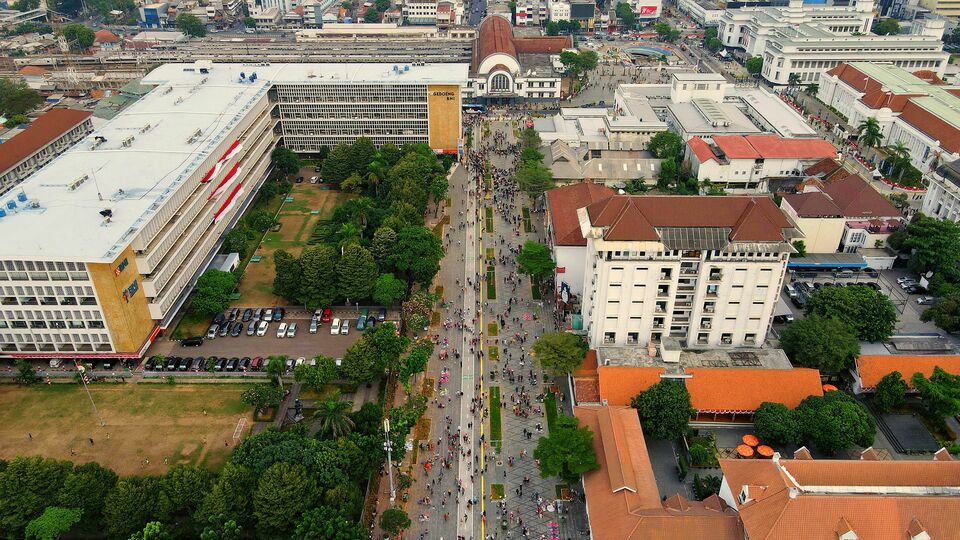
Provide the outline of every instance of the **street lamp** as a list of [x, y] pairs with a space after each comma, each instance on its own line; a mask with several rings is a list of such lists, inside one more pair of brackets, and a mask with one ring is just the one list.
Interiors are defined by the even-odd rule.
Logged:
[[389, 418], [383, 420], [383, 425], [385, 437], [383, 446], [387, 453], [388, 461], [388, 471], [390, 490], [390, 501], [391, 503], [395, 502], [396, 494], [393, 480], [392, 469], [392, 442], [389, 437], [390, 429], [390, 423]]

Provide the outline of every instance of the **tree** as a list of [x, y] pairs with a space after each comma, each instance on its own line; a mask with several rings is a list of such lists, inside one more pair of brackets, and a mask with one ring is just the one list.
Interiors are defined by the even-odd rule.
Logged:
[[256, 476], [246, 467], [229, 461], [223, 468], [212, 488], [204, 497], [194, 517], [199, 522], [211, 523], [211, 520], [222, 519], [236, 522], [242, 526], [251, 524], [252, 505], [251, 495], [256, 487]]
[[719, 494], [722, 485], [722, 481], [721, 477], [714, 475], [706, 475], [702, 477], [695, 473], [694, 476], [694, 493], [697, 499], [701, 501], [713, 495]]
[[551, 20], [547, 25], [545, 29], [547, 36], [558, 36], [560, 31], [560, 26], [557, 21]]
[[209, 491], [215, 477], [208, 469], [191, 465], [181, 464], [173, 466], [160, 481], [162, 508], [164, 515], [177, 516], [192, 516], [202, 501], [205, 494]]
[[841, 321], [814, 315], [791, 323], [783, 332], [780, 340], [781, 346], [792, 362], [796, 365], [817, 369], [826, 374], [837, 374], [850, 368], [860, 352], [860, 343], [853, 330]]
[[257, 520], [258, 537], [267, 538], [287, 538], [293, 530], [299, 517], [307, 510], [313, 507], [316, 500], [317, 484], [308, 474], [304, 466], [298, 463], [277, 462], [265, 470], [259, 479], [253, 499], [254, 515]]
[[345, 247], [337, 267], [339, 292], [341, 296], [357, 301], [370, 298], [378, 273], [377, 265], [371, 253], [360, 245], [354, 244]]
[[16, 114], [7, 119], [5, 123], [4, 122], [4, 127], [11, 128], [15, 127], [19, 125], [29, 123], [29, 119], [25, 115], [21, 114]]
[[247, 236], [242, 229], [232, 229], [225, 235], [223, 244], [222, 245], [222, 252], [229, 253], [236, 252], [242, 260], [246, 255]]
[[303, 540], [364, 540], [369, 537], [362, 527], [350, 520], [340, 509], [329, 506], [320, 506], [304, 513], [297, 524], [294, 537]]
[[802, 436], [799, 425], [793, 412], [781, 403], [763, 402], [754, 414], [753, 423], [755, 432], [761, 441], [782, 445], [800, 443]]
[[374, 233], [371, 243], [371, 252], [382, 271], [391, 268], [388, 263], [388, 259], [397, 240], [397, 234], [393, 228], [381, 226]]
[[388, 265], [406, 276], [408, 292], [411, 288], [414, 281], [427, 286], [439, 270], [439, 262], [444, 254], [441, 240], [428, 228], [421, 226], [411, 226], [402, 228], [397, 235], [397, 239], [387, 259]]
[[355, 171], [352, 153], [351, 146], [346, 144], [339, 144], [331, 149], [322, 167], [322, 177], [328, 182], [338, 185]]
[[519, 272], [528, 275], [535, 282], [542, 282], [553, 275], [556, 265], [552, 258], [549, 248], [542, 243], [527, 240], [524, 244], [520, 252], [517, 256], [517, 262], [519, 266]]
[[384, 12], [390, 9], [391, 5], [391, 0], [375, 0], [375, 7], [378, 12]]
[[828, 391], [822, 396], [811, 396], [803, 400], [795, 411], [805, 439], [811, 441], [823, 451], [832, 453], [855, 446], [867, 447], [873, 444], [876, 429], [873, 419], [863, 405], [840, 391]]
[[284, 250], [278, 249], [274, 253], [275, 276], [273, 284], [273, 293], [286, 299], [295, 302], [299, 301], [299, 295], [301, 287], [301, 282], [302, 268], [299, 259], [295, 258]]
[[105, 532], [112, 537], [128, 538], [137, 531], [141, 531], [144, 524], [156, 518], [160, 492], [160, 483], [157, 477], [139, 477], [133, 476], [123, 478], [118, 481], [114, 490], [110, 492], [104, 501], [104, 508]]
[[275, 356], [270, 356], [267, 362], [266, 371], [273, 378], [279, 381], [286, 368], [285, 369], [286, 355], [277, 355]]
[[636, 15], [631, 8], [630, 4], [621, 2], [616, 5], [616, 14], [622, 25], [630, 29], [635, 28], [637, 19]]
[[22, 358], [16, 360], [15, 364], [18, 374], [15, 380], [16, 383], [24, 385], [31, 385], [39, 383], [42, 379], [36, 372], [34, 369], [31, 361], [27, 359]]
[[797, 252], [792, 256], [798, 258], [802, 258], [806, 256], [806, 246], [804, 240], [793, 240], [792, 245]]
[[565, 332], [544, 333], [534, 342], [533, 350], [541, 366], [552, 374], [557, 376], [571, 373], [581, 365], [587, 351], [588, 346], [580, 336]]
[[880, 146], [884, 138], [881, 126], [875, 117], [868, 117], [859, 124], [857, 128], [858, 141], [864, 146], [870, 148], [876, 148]]
[[230, 296], [236, 287], [236, 277], [231, 273], [210, 267], [198, 279], [191, 306], [194, 311], [206, 315], [211, 315], [222, 312], [230, 305]]
[[315, 310], [320, 307], [327, 306], [333, 303], [337, 295], [338, 276], [337, 271], [338, 253], [331, 245], [317, 245], [304, 250], [300, 257], [301, 274], [299, 300], [310, 310]]
[[200, 535], [200, 540], [240, 540], [242, 533], [242, 529], [236, 520], [227, 519], [222, 515], [210, 516], [207, 523]]
[[267, 231], [276, 224], [276, 219], [264, 210], [257, 210], [245, 218], [246, 223], [254, 230], [262, 233]]
[[39, 8], [40, 4], [39, 0], [18, 0], [14, 8], [21, 12], [26, 12], [34, 10]]
[[338, 377], [338, 368], [334, 359], [321, 355], [315, 356], [316, 365], [310, 365], [306, 363], [299, 365], [294, 368], [294, 376], [295, 380], [316, 391], [321, 391], [323, 386], [334, 380]]
[[644, 430], [656, 439], [669, 440], [674, 440], [680, 437], [686, 429], [689, 419], [697, 411], [691, 406], [689, 393], [683, 385], [675, 381], [663, 380], [637, 395], [631, 401], [631, 406], [637, 410]]
[[347, 379], [356, 384], [365, 383], [373, 380], [382, 375], [385, 364], [380, 362], [377, 353], [370, 340], [363, 337], [357, 341], [346, 350], [341, 363], [341, 372]]
[[545, 167], [542, 163], [534, 162], [526, 162], [520, 164], [515, 173], [513, 179], [522, 190], [528, 194], [531, 199], [535, 199], [541, 195], [546, 191], [553, 188], [555, 184], [551, 170]]
[[80, 521], [82, 513], [81, 509], [73, 508], [66, 508], [54, 506], [48, 506], [41, 515], [29, 522], [25, 531], [25, 535], [27, 539], [49, 540], [56, 540], [60, 535], [69, 531], [72, 526]]
[[659, 22], [654, 25], [654, 29], [660, 39], [664, 40], [668, 38], [672, 29], [668, 23], [664, 22]]
[[682, 157], [684, 150], [684, 142], [680, 136], [670, 131], [664, 131], [658, 133], [651, 138], [647, 145], [647, 150], [651, 152], [656, 158], [677, 160]]
[[363, 20], [364, 18], [364, 22], [371, 23], [376, 23], [380, 21], [380, 13], [374, 9], [367, 9], [364, 13]]
[[403, 300], [406, 294], [406, 284], [402, 281], [395, 278], [392, 273], [386, 273], [379, 276], [374, 284], [373, 295], [374, 302], [380, 305], [391, 306], [396, 304]]
[[129, 537], [129, 540], [172, 540], [172, 536], [167, 532], [163, 524], [158, 521], [152, 521], [147, 523], [146, 523], [142, 530], [136, 532]]
[[907, 384], [899, 371], [894, 371], [885, 375], [877, 384], [873, 398], [873, 402], [878, 411], [882, 413], [886, 413], [903, 405], [905, 401], [905, 396], [907, 388]]
[[422, 349], [415, 349], [408, 355], [400, 360], [400, 364], [398, 376], [399, 380], [410, 393], [409, 379], [414, 375], [425, 371], [432, 353], [432, 343], [421, 339], [419, 343], [425, 341], [431, 347], [429, 352]]
[[539, 468], [542, 477], [558, 476], [565, 481], [572, 484], [578, 482], [582, 474], [600, 468], [593, 447], [593, 434], [588, 427], [579, 427], [579, 420], [575, 417], [560, 414], [553, 428], [547, 437], [541, 437], [534, 451], [534, 456], [539, 462]]
[[76, 465], [66, 477], [63, 484], [56, 497], [56, 504], [61, 507], [79, 509], [82, 513], [82, 519], [79, 526], [80, 530], [89, 531], [102, 530], [103, 502], [109, 492], [114, 489], [118, 478], [117, 474], [111, 470], [101, 466], [96, 461]]
[[253, 17], [249, 16], [247, 16], [243, 18], [243, 23], [246, 28], [256, 28], [256, 21]]
[[921, 315], [921, 321], [933, 321], [940, 328], [950, 332], [954, 332], [960, 329], [960, 294], [956, 293], [952, 293], [941, 299], [939, 303], [925, 310]]
[[8, 463], [4, 463], [5, 467], [0, 473], [0, 532], [7, 537], [22, 537], [24, 529], [30, 520], [40, 515], [44, 509], [53, 501], [70, 470], [70, 462], [45, 459], [35, 455], [30, 457], [16, 457]]
[[862, 285], [855, 285], [846, 287], [825, 287], [813, 294], [805, 308], [807, 315], [818, 315], [825, 318], [834, 318], [842, 322], [854, 331], [860, 340], [874, 342], [885, 340], [893, 333], [897, 320], [896, 308], [886, 295]]
[[912, 251], [908, 264], [911, 270], [920, 273], [931, 271], [951, 278], [956, 276], [956, 261], [960, 259], [960, 225], [953, 221], [947, 220], [941, 220], [918, 214], [907, 227], [907, 237], [903, 245]]
[[259, 413], [269, 408], [277, 406], [282, 400], [284, 396], [284, 392], [279, 386], [272, 384], [264, 384], [260, 383], [246, 390], [241, 395], [241, 400], [248, 405], [253, 407], [257, 413]]
[[353, 401], [341, 401], [339, 393], [317, 404], [317, 408], [314, 413], [313, 418], [318, 421], [319, 429], [319, 433], [323, 435], [329, 435], [335, 439], [348, 435], [354, 427], [353, 421], [349, 415], [353, 405]]
[[801, 83], [801, 75], [798, 73], [790, 73], [788, 77], [788, 91], [792, 93], [795, 97], [797, 88]]
[[720, 51], [723, 47], [722, 41], [716, 37], [711, 37], [706, 40], [706, 47], [712, 52], [716, 52]]
[[672, 186], [676, 184], [680, 171], [677, 161], [670, 159], [665, 159], [661, 162], [661, 166], [657, 181], [657, 188], [661, 191], [666, 192], [670, 190]]
[[925, 417], [938, 426], [944, 426], [944, 417], [960, 415], [960, 377], [948, 373], [937, 365], [929, 379], [920, 373], [914, 373], [911, 378], [911, 382], [920, 395], [922, 409]]
[[881, 21], [875, 21], [872, 30], [876, 35], [896, 35], [901, 33], [901, 28], [899, 22], [893, 18], [888, 18]]
[[749, 73], [753, 75], [757, 75], [761, 73], [763, 66], [763, 59], [758, 56], [754, 56], [747, 60], [745, 64], [746, 68]]
[[176, 19], [176, 25], [179, 30], [192, 37], [204, 37], [206, 34], [206, 28], [202, 21], [197, 16], [187, 13], [180, 13]]
[[0, 113], [8, 117], [15, 115], [22, 115], [34, 109], [44, 101], [42, 96], [37, 92], [29, 87], [23, 79], [19, 78], [12, 78], [0, 77]]
[[[296, 153], [286, 147], [278, 147], [274, 148], [271, 154], [271, 161], [275, 170], [283, 174], [293, 174], [298, 172], [302, 166], [301, 162]], [[179, 24], [179, 16], [178, 21]]]
[[95, 32], [91, 29], [81, 24], [74, 23], [64, 26], [62, 30], [62, 34], [73, 50], [83, 50], [92, 46], [96, 38]]
[[380, 528], [384, 531], [394, 536], [398, 536], [411, 525], [411, 521], [407, 514], [402, 509], [396, 508], [389, 508], [383, 512], [380, 518]]
[[819, 90], [819, 85], [815, 83], [809, 83], [805, 88], [805, 92], [811, 96], [815, 96], [818, 94]]

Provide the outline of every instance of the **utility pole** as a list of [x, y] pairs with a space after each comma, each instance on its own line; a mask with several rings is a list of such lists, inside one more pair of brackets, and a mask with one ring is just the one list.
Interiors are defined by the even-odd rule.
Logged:
[[77, 362], [76, 366], [81, 376], [81, 380], [92, 406], [96, 416], [99, 424], [102, 427], [106, 425], [99, 413], [88, 387], [87, 380], [85, 373], [86, 368], [79, 362]]
[[391, 503], [395, 502], [396, 494], [393, 480], [392, 469], [392, 442], [389, 437], [390, 431], [390, 423], [389, 418], [383, 420], [383, 426], [385, 435], [384, 448], [386, 450], [388, 459], [388, 471], [390, 490], [390, 501]]

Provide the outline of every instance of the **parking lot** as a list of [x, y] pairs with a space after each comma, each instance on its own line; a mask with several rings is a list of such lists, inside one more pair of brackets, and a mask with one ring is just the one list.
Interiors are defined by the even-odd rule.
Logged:
[[[250, 321], [244, 323], [240, 314], [234, 323], [242, 324], [243, 329], [236, 337], [230, 334], [203, 340], [200, 346], [183, 346], [181, 341], [161, 339], [154, 343], [144, 357], [148, 359], [157, 355], [196, 358], [251, 358], [284, 355], [293, 358], [304, 357], [308, 359], [321, 355], [340, 359], [345, 352], [363, 333], [356, 328], [359, 309], [354, 307], [332, 308], [329, 322], [321, 323], [315, 334], [308, 331], [314, 313], [298, 308], [285, 308], [282, 321], [270, 321], [264, 335], [248, 335], [247, 331]], [[331, 335], [331, 324], [335, 318], [350, 322], [349, 334]], [[288, 327], [295, 322], [298, 328], [294, 337], [277, 338], [279, 326], [284, 323]], [[398, 314], [387, 311], [387, 321], [398, 321]], [[375, 316], [378, 308], [369, 308], [369, 313]], [[191, 371], [198, 370], [195, 364]]]

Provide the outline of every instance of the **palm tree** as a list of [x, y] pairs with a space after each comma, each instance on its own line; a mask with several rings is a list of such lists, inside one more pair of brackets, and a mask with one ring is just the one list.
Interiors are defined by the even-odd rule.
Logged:
[[271, 356], [267, 363], [266, 370], [268, 373], [276, 378], [281, 388], [282, 388], [282, 375], [285, 369], [286, 356], [282, 355], [277, 356]]
[[884, 137], [879, 123], [875, 117], [869, 117], [860, 123], [857, 129], [858, 139], [862, 145], [871, 148], [877, 148], [882, 142]]
[[354, 404], [350, 401], [341, 401], [339, 392], [326, 400], [320, 403], [317, 409], [314, 413], [313, 418], [319, 422], [319, 431], [324, 434], [329, 433], [334, 438], [338, 438], [348, 435], [354, 427], [354, 423], [349, 414]]
[[796, 96], [796, 89], [799, 85], [801, 81], [801, 76], [797, 73], [790, 73], [788, 79], [788, 88], [792, 91], [792, 95]]
[[819, 85], [815, 83], [811, 83], [813, 84], [808, 84], [805, 89], [806, 93], [812, 96], [816, 96], [819, 90]]
[[354, 242], [358, 242], [361, 235], [361, 230], [354, 222], [347, 222], [342, 225], [338, 232], [338, 234], [340, 241], [340, 246], [342, 247]]
[[886, 149], [889, 161], [893, 164], [893, 171], [896, 175], [899, 181], [902, 177], [903, 173], [908, 169], [910, 161], [910, 150], [903, 142], [897, 142], [896, 144], [888, 146]]

